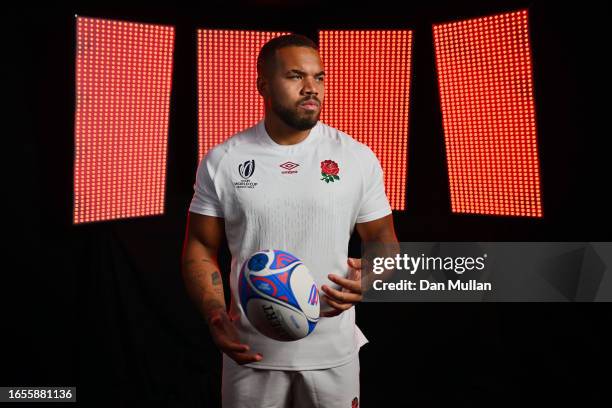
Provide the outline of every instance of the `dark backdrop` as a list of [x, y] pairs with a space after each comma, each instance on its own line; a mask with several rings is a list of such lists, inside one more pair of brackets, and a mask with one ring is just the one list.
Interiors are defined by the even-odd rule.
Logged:
[[[10, 97], [7, 139], [21, 142], [18, 150], [5, 149], [6, 179], [15, 183], [16, 193], [4, 197], [12, 205], [6, 223], [18, 222], [17, 231], [6, 237], [9, 244], [2, 287], [3, 355], [0, 385], [78, 385], [79, 406], [129, 407], [139, 402], [162, 407], [219, 407], [220, 359], [201, 317], [187, 299], [180, 274], [181, 248], [197, 161], [196, 28], [287, 30], [317, 38], [318, 28], [413, 28], [414, 42], [406, 211], [393, 213], [400, 241], [476, 240], [481, 241], [611, 241], [606, 200], [611, 180], [605, 155], [609, 133], [605, 124], [607, 114], [597, 98], [608, 82], [603, 61], [608, 48], [604, 46], [605, 14], [595, 3], [579, 2], [567, 5], [525, 1], [473, 2], [430, 1], [400, 7], [382, 1], [365, 5], [343, 2], [330, 5], [316, 0], [287, 3], [279, 1], [204, 3], [190, 9], [112, 6], [70, 6], [54, 9], [13, 10], [9, 13], [5, 52], [14, 71], [4, 84], [18, 91]], [[568, 402], [587, 406], [603, 396], [603, 381], [597, 372], [608, 352], [603, 330], [611, 322], [604, 304], [359, 304], [358, 323], [371, 342], [361, 350], [362, 404], [367, 407], [398, 406], [517, 406]], [[530, 10], [538, 136], [542, 168], [544, 219], [451, 215], [430, 24], [526, 8]], [[72, 214], [75, 15], [174, 25], [176, 32], [165, 215], [73, 226]], [[358, 257], [359, 239], [353, 236], [349, 252]], [[226, 273], [229, 259], [226, 248], [221, 258]]]

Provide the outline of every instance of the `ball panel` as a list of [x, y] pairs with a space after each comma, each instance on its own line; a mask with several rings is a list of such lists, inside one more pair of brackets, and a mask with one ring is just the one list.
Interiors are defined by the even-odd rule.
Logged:
[[274, 250], [274, 258], [272, 263], [269, 269], [280, 269], [285, 267], [295, 262], [299, 261], [299, 259], [293, 255], [287, 252], [280, 250]]
[[265, 294], [272, 297], [276, 297], [278, 291], [278, 287], [274, 281], [268, 277], [255, 276], [251, 273], [249, 277], [251, 283], [256, 289]]
[[309, 334], [313, 331], [316, 326], [317, 322], [309, 320], [308, 321], [308, 334]]
[[260, 271], [264, 269], [267, 265], [268, 263], [268, 256], [264, 253], [257, 253], [249, 259], [248, 264], [248, 268], [252, 271]]
[[254, 298], [249, 300], [247, 305], [249, 319], [253, 326], [263, 334], [273, 339], [281, 341], [291, 341], [305, 337], [309, 332], [309, 328], [308, 321], [302, 313], [288, 308], [283, 305], [264, 299]]
[[262, 276], [258, 273], [249, 273], [249, 277], [248, 281], [252, 290], [257, 293], [262, 297], [283, 302], [298, 310], [302, 310], [289, 283], [290, 276], [292, 276], [292, 270], [272, 275], [268, 275]]
[[318, 289], [306, 266], [300, 263], [294, 270], [290, 278], [290, 285], [299, 305], [299, 307], [309, 319], [316, 320], [319, 318], [320, 312], [319, 296]]

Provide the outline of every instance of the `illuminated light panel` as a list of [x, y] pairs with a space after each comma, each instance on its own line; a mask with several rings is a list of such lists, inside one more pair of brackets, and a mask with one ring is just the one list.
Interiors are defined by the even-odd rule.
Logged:
[[324, 122], [343, 131], [371, 148], [378, 158], [384, 171], [386, 192], [393, 210], [405, 210], [409, 103], [412, 44], [412, 30], [325, 30], [319, 32], [320, 50], [326, 73], [326, 91], [324, 106], [321, 117]]
[[198, 127], [198, 163], [211, 148], [225, 141], [228, 137], [253, 125], [264, 117], [263, 101], [257, 90], [256, 82], [257, 76], [257, 57], [262, 46], [272, 38], [291, 33], [287, 32], [270, 32], [231, 30], [217, 30], [199, 29], [197, 33], [198, 39], [198, 97], [199, 104]]
[[458, 213], [537, 217], [542, 217], [541, 188], [537, 147], [531, 56], [527, 10], [433, 26], [436, 61], [442, 110], [452, 211]]
[[174, 37], [174, 27], [80, 17], [77, 17], [75, 142], [73, 223], [77, 224], [97, 221], [163, 214], [165, 186], [167, 143]]

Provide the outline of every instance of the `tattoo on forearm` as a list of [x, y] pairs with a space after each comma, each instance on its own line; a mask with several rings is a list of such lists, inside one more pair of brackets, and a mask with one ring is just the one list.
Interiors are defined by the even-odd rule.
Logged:
[[225, 308], [223, 304], [217, 300], [215, 299], [210, 299], [205, 301], [203, 307], [206, 318], [208, 320], [212, 311], [219, 309], [221, 309], [225, 310]]
[[209, 299], [204, 302], [204, 306], [206, 310], [212, 310], [220, 308], [224, 308], [223, 304], [218, 300], [216, 299]]
[[[210, 267], [205, 267], [199, 262], [209, 262], [214, 265], [214, 262], [204, 259], [192, 259], [184, 261], [183, 273], [187, 282], [187, 288], [189, 295], [196, 304], [200, 304], [205, 315], [208, 315], [213, 309], [224, 308], [224, 304], [219, 301], [219, 299], [223, 300], [224, 293], [221, 275], [217, 268], [210, 270]], [[209, 297], [213, 297], [213, 299], [206, 299]]]
[[212, 284], [216, 286], [216, 285], [220, 285], [222, 283], [221, 279], [220, 274], [218, 271], [214, 271], [211, 276]]

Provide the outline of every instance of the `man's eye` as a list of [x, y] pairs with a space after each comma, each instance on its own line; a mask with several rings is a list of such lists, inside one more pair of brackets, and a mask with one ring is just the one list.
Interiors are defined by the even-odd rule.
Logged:
[[292, 79], [298, 78], [300, 78], [302, 77], [298, 75], [295, 75], [288, 77]]
[[324, 77], [319, 77], [318, 80], [322, 82], [324, 81]]

